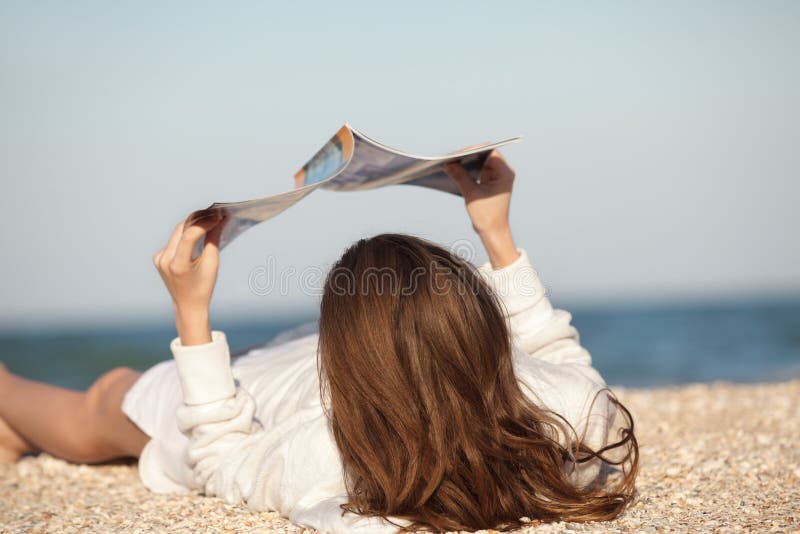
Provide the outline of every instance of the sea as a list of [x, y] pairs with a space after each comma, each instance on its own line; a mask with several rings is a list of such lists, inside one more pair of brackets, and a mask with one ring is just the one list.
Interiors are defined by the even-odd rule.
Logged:
[[[780, 381], [800, 377], [800, 303], [799, 299], [790, 301], [648, 306], [570, 308], [583, 345], [591, 352], [594, 364], [609, 384], [633, 387], [652, 387], [702, 382], [725, 381], [742, 383]], [[168, 346], [175, 333], [172, 324], [121, 324], [32, 330], [0, 330], [0, 360], [13, 372], [25, 377], [75, 389], [87, 388], [97, 376], [118, 365], [143, 370], [170, 357]], [[234, 352], [267, 342], [282, 332], [315, 319], [313, 313], [257, 322], [228, 320], [214, 324], [225, 331]]]

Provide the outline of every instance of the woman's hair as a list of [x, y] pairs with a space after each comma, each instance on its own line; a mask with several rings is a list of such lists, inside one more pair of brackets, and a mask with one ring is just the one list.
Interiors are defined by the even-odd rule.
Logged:
[[[513, 371], [510, 335], [500, 303], [473, 266], [445, 249], [421, 239], [404, 235], [384, 234], [354, 243], [328, 273], [321, 304], [319, 361], [321, 392], [342, 461], [349, 501], [341, 507], [356, 514], [401, 518], [411, 523], [406, 529], [460, 530], [509, 529], [524, 524], [520, 519], [582, 521], [608, 520], [618, 515], [632, 498], [638, 461], [638, 450], [630, 414], [614, 397], [609, 397], [626, 419], [618, 441], [596, 451], [587, 448], [563, 418], [536, 405], [522, 390]], [[624, 466], [617, 481], [580, 486], [570, 481], [568, 467], [592, 460]], [[569, 446], [559, 445], [558, 432], [569, 437]], [[614, 461], [602, 455], [607, 451], [621, 452]]]

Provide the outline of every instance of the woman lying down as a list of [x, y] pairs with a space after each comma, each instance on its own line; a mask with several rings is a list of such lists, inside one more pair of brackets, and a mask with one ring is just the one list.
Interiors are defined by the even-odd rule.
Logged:
[[[173, 300], [178, 337], [171, 342], [172, 359], [141, 373], [122, 367], [103, 375], [85, 392], [76, 392], [14, 376], [0, 364], [0, 460], [14, 461], [27, 451], [44, 451], [73, 462], [96, 463], [123, 457], [138, 457], [142, 482], [155, 493], [195, 491], [260, 510], [276, 510], [296, 524], [333, 532], [392, 532], [402, 529], [454, 530], [513, 529], [528, 520], [598, 521], [615, 518], [632, 498], [639, 457], [630, 414], [611, 394], [579, 341], [569, 313], [553, 309], [526, 253], [513, 243], [508, 217], [514, 172], [496, 151], [488, 159], [477, 184], [457, 163], [446, 170], [462, 191], [471, 221], [491, 261], [478, 269], [438, 245], [409, 235], [385, 234], [358, 241], [346, 250], [326, 278], [318, 328], [254, 349], [231, 361], [225, 333], [210, 329], [209, 306], [219, 265], [218, 242], [224, 219], [204, 219], [191, 226], [179, 225], [153, 259]], [[204, 237], [203, 254], [192, 260], [194, 244]]]

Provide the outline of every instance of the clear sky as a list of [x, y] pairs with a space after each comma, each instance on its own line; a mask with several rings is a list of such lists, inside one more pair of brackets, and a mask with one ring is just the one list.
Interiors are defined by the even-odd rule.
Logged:
[[[714, 2], [323, 2], [18, 2], [0, 1], [0, 166], [1, 326], [167, 319], [170, 303], [149, 258], [180, 218], [214, 201], [244, 200], [290, 189], [293, 174], [344, 121], [387, 144], [430, 156], [470, 144], [522, 134], [526, 139], [505, 152], [518, 174], [511, 219], [519, 245], [527, 249], [557, 303], [673, 302], [800, 295], [800, 216], [797, 209], [800, 166], [800, 2]], [[224, 253], [214, 313], [262, 318], [314, 308], [318, 297], [302, 293], [297, 277], [288, 281], [288, 294], [255, 295], [249, 282], [259, 266], [301, 272], [329, 265], [352, 239], [384, 231], [411, 232], [446, 244], [473, 237], [459, 198], [419, 188], [393, 187], [366, 193], [318, 192], [277, 218], [246, 233]]]

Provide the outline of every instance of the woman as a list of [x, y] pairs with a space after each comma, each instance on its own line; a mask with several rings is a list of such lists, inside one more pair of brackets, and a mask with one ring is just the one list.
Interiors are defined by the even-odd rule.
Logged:
[[[488, 159], [477, 184], [459, 164], [446, 169], [461, 189], [472, 224], [491, 260], [478, 270], [444, 249], [420, 239], [401, 235], [382, 235], [358, 242], [347, 250], [326, 278], [318, 332], [285, 336], [283, 341], [254, 349], [231, 362], [224, 333], [210, 329], [208, 309], [217, 274], [222, 221], [207, 219], [185, 229], [181, 223], [153, 260], [173, 300], [178, 336], [170, 345], [175, 360], [160, 363], [143, 374], [122, 367], [108, 373], [80, 394], [0, 372], [0, 450], [8, 462], [26, 451], [42, 450], [74, 462], [96, 463], [127, 456], [138, 457], [141, 479], [153, 492], [198, 491], [257, 509], [276, 509], [295, 523], [335, 532], [411, 529], [464, 530], [518, 527], [525, 519], [581, 521], [604, 520], [618, 516], [632, 496], [639, 455], [630, 414], [611, 395], [579, 341], [569, 314], [552, 308], [526, 254], [514, 245], [507, 220], [514, 173], [496, 151]], [[206, 239], [202, 254], [193, 261], [192, 250], [199, 239]]]

